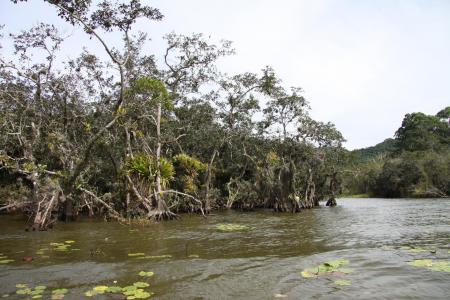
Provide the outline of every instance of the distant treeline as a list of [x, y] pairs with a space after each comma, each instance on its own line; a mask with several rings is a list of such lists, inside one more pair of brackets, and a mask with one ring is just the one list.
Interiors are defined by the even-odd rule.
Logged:
[[347, 172], [343, 172], [342, 183], [342, 192], [347, 195], [364, 194], [368, 196], [385, 197], [450, 197], [450, 107], [446, 107], [435, 115], [427, 115], [419, 112], [407, 114], [404, 118], [400, 128], [396, 131], [394, 139], [387, 139], [383, 142], [372, 147], [351, 151], [348, 158]]

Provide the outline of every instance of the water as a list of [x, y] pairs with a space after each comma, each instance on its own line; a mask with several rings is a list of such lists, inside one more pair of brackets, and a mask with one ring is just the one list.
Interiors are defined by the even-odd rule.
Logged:
[[[432, 271], [407, 265], [414, 259], [450, 260], [450, 199], [340, 199], [336, 208], [321, 207], [296, 214], [275, 214], [270, 211], [260, 211], [247, 213], [233, 212], [218, 213], [205, 219], [200, 216], [183, 216], [181, 220], [161, 223], [144, 227], [132, 227], [96, 220], [85, 220], [69, 224], [59, 223], [54, 230], [46, 232], [25, 232], [22, 218], [7, 216], [0, 216], [0, 253], [16, 261], [0, 265], [0, 294], [11, 294], [7, 299], [24, 299], [28, 297], [16, 294], [16, 283], [25, 283], [31, 286], [41, 284], [53, 289], [63, 287], [70, 290], [64, 299], [87, 299], [82, 294], [97, 285], [126, 285], [145, 280], [150, 283], [149, 290], [155, 293], [152, 299], [274, 299], [278, 297], [285, 299], [450, 299], [450, 273]], [[304, 278], [299, 274], [303, 269], [316, 266], [323, 262], [341, 258], [350, 260], [349, 266], [354, 272], [339, 278], [324, 276], [317, 278]], [[236, 223], [254, 227], [249, 231], [219, 232], [215, 226], [220, 223]], [[55, 251], [52, 242], [63, 242], [67, 240], [76, 241], [68, 248], [81, 250], [65, 252]], [[437, 249], [435, 254], [428, 251], [416, 253], [399, 248], [403, 246]], [[154, 256], [171, 255], [165, 258], [139, 259], [127, 255], [139, 252]], [[351, 280], [351, 286], [338, 287], [332, 282], [337, 279]], [[124, 299], [119, 295], [104, 294], [94, 297], [98, 299]], [[155, 275], [147, 279], [138, 276], [139, 271], [153, 271]], [[33, 256], [33, 262], [22, 262], [23, 256]]]

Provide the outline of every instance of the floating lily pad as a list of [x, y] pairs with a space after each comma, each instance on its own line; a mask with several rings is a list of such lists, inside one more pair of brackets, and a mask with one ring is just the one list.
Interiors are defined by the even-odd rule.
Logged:
[[19, 283], [15, 285], [15, 287], [20, 289], [25, 288], [27, 288], [27, 284]]
[[136, 286], [132, 285], [133, 286], [127, 286], [123, 288], [122, 289], [123, 293], [124, 292], [134, 291], [138, 289]]
[[71, 240], [67, 240], [63, 243], [70, 244], [75, 243], [75, 241]]
[[434, 262], [432, 266], [429, 269], [433, 271], [446, 272], [450, 272], [450, 261], [446, 261], [442, 262]]
[[0, 256], [0, 259], [6, 259], [8, 257], [6, 256]]
[[336, 280], [335, 279], [334, 284], [341, 286], [347, 286], [351, 285], [351, 281], [349, 280]]
[[64, 288], [59, 288], [61, 289], [56, 289], [52, 291], [52, 294], [64, 294], [68, 293], [68, 289]]
[[252, 228], [248, 226], [239, 224], [228, 223], [224, 223], [222, 224], [218, 224], [216, 225], [216, 229], [226, 232], [250, 230], [254, 228]]
[[312, 272], [309, 270], [305, 270], [301, 272], [301, 276], [305, 278], [312, 278], [317, 276], [316, 273]]
[[151, 272], [141, 271], [137, 274], [140, 276], [145, 277], [150, 277], [154, 275], [154, 272], [149, 271]]
[[103, 286], [97, 286], [93, 288], [94, 291], [98, 293], [104, 293], [108, 288], [108, 286], [101, 285]]
[[133, 284], [133, 285], [139, 288], [143, 288], [151, 286], [147, 283], [145, 282], [136, 282], [134, 283]]
[[128, 256], [131, 257], [145, 256], [145, 253], [128, 253]]
[[136, 257], [139, 259], [159, 259], [170, 258], [173, 256], [169, 255], [159, 255], [155, 256], [146, 256]]
[[195, 254], [191, 254], [193, 255], [190, 255], [187, 257], [192, 258], [199, 258], [199, 255]]
[[2, 259], [4, 260], [0, 260], [0, 264], [7, 264], [15, 261], [12, 259]]
[[408, 262], [409, 265], [417, 267], [431, 267], [433, 264], [432, 260], [428, 259], [425, 259], [421, 260], [415, 260], [411, 262]]
[[31, 298], [34, 299], [41, 299], [42, 297], [42, 295], [35, 295]]
[[16, 291], [16, 294], [21, 295], [27, 295], [31, 294], [31, 289], [27, 288], [23, 289], [20, 289]]
[[9, 294], [4, 294], [3, 293], [2, 298], [6, 298], [10, 296]]
[[122, 292], [122, 288], [119, 286], [112, 286], [108, 287], [105, 291], [105, 292], [110, 293], [120, 293]]
[[96, 295], [97, 295], [97, 293], [93, 291], [87, 291], [83, 294], [87, 297], [92, 297]]
[[327, 275], [325, 274], [334, 275], [344, 275], [352, 272], [352, 270], [350, 269], [340, 268], [342, 266], [346, 265], [350, 262], [349, 261], [345, 259], [340, 259], [336, 260], [323, 263], [316, 267], [306, 269], [301, 272], [301, 276], [305, 278], [313, 278], [322, 275]]

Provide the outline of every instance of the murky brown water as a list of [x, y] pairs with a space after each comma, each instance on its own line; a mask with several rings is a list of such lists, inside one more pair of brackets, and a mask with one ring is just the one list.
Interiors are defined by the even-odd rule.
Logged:
[[[6, 299], [27, 299], [31, 296], [15, 295], [17, 282], [31, 286], [44, 285], [50, 289], [63, 287], [69, 289], [64, 299], [87, 299], [83, 294], [97, 285], [130, 285], [137, 281], [150, 282], [149, 290], [156, 294], [151, 299], [272, 299], [279, 297], [285, 299], [450, 299], [450, 273], [433, 271], [408, 265], [414, 259], [450, 260], [450, 200], [434, 199], [409, 200], [405, 199], [340, 199], [336, 208], [323, 207], [296, 214], [274, 214], [270, 211], [245, 213], [233, 212], [219, 213], [206, 219], [199, 216], [184, 216], [181, 220], [161, 223], [142, 228], [89, 220], [69, 224], [59, 223], [54, 230], [46, 232], [25, 232], [23, 220], [8, 216], [0, 216], [0, 255], [16, 261], [0, 265], [0, 295], [11, 294]], [[348, 266], [353, 272], [338, 279], [351, 280], [351, 286], [336, 286], [334, 276], [322, 276], [318, 278], [303, 278], [299, 273], [304, 269], [328, 261], [341, 258], [350, 260]], [[236, 223], [253, 227], [250, 231], [220, 232], [215, 227], [221, 223]], [[49, 243], [75, 241], [69, 248], [76, 251], [58, 251]], [[140, 252], [150, 256], [171, 255], [167, 257], [140, 259], [127, 254]], [[97, 299], [124, 299], [117, 295], [106, 294], [93, 297]], [[155, 275], [147, 279], [138, 276], [139, 271], [153, 271]], [[415, 253], [400, 246], [420, 247], [428, 249]], [[33, 262], [22, 262], [23, 256], [34, 256]]]

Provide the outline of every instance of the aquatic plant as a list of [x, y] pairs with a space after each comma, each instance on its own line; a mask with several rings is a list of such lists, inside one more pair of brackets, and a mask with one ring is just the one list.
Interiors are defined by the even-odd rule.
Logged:
[[407, 263], [410, 265], [415, 267], [419, 267], [426, 268], [433, 271], [444, 272], [450, 272], [450, 261], [434, 261], [430, 259], [423, 259], [419, 260], [415, 260]]
[[8, 256], [1, 254], [0, 257], [0, 264], [7, 264], [15, 261], [16, 260], [10, 259], [9, 260]]
[[345, 259], [340, 259], [336, 260], [323, 263], [316, 267], [312, 268], [308, 268], [304, 270], [301, 272], [301, 276], [305, 278], [314, 278], [322, 275], [337, 274], [347, 274], [352, 272], [353, 270], [352, 269], [340, 268], [343, 266], [349, 264], [349, 261]]
[[159, 259], [170, 258], [173, 256], [169, 255], [158, 255], [154, 256], [146, 256], [136, 257], [139, 259]]
[[[84, 295], [87, 297], [92, 297], [97, 295], [101, 295], [106, 293], [115, 294], [121, 294], [127, 298], [125, 299], [146, 299], [152, 296], [154, 292], [146, 291], [144, 289], [150, 286], [147, 282], [138, 281], [128, 286], [123, 287], [117, 286], [110, 286], [100, 285], [95, 287], [90, 290], [85, 292]], [[145, 276], [149, 277], [153, 275], [153, 272], [146, 272], [142, 271], [145, 275]]]
[[216, 227], [219, 231], [227, 232], [236, 231], [240, 231], [251, 230], [254, 228], [244, 225], [229, 223], [223, 223], [221, 224], [217, 224]]
[[140, 271], [138, 274], [139, 276], [144, 277], [150, 277], [154, 275], [154, 272], [152, 272]]
[[130, 257], [134, 257], [143, 256], [146, 254], [144, 253], [128, 253], [129, 258]]
[[29, 288], [27, 284], [19, 283], [14, 286], [17, 288], [16, 293], [18, 295], [25, 295], [30, 296], [31, 299], [39, 299], [43, 297], [43, 294], [47, 288], [47, 287], [43, 285], [39, 285], [33, 288]]
[[335, 284], [339, 286], [347, 286], [351, 285], [351, 281], [350, 280], [346, 280], [343, 279], [339, 280], [335, 280], [334, 283]]

